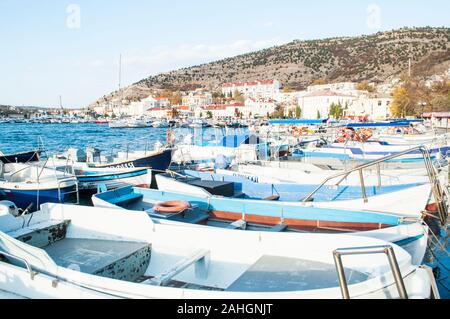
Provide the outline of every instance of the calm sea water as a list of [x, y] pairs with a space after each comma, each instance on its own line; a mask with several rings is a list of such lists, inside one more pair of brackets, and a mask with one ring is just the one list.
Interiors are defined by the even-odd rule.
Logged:
[[[156, 141], [165, 142], [167, 129], [163, 128], [125, 129], [109, 129], [108, 125], [86, 124], [0, 124], [0, 151], [7, 154], [28, 151], [35, 149], [39, 146], [39, 138], [44, 144], [45, 150], [50, 154], [64, 151], [70, 147], [84, 149], [88, 146], [95, 147], [107, 153], [114, 153], [118, 151], [152, 149]], [[427, 254], [427, 264], [437, 269], [437, 280], [442, 298], [450, 299], [450, 260], [448, 246], [449, 234], [448, 230], [435, 231], [439, 238], [440, 246], [434, 240]], [[225, 132], [221, 130], [213, 129], [201, 130], [179, 129], [175, 131], [178, 140], [180, 141], [192, 134], [195, 140], [213, 140], [221, 137]], [[233, 130], [228, 133], [242, 134], [243, 130]], [[439, 249], [441, 245], [444, 249]]]

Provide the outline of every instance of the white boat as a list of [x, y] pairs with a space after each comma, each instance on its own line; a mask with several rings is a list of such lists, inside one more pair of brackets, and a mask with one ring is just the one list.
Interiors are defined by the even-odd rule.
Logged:
[[157, 120], [152, 123], [153, 128], [165, 128], [169, 127], [169, 123], [165, 120]]
[[21, 209], [25, 209], [31, 206], [35, 210], [39, 209], [39, 205], [49, 202], [56, 203], [63, 203], [74, 195], [78, 190], [77, 178], [74, 175], [63, 173], [47, 167], [42, 167], [37, 164], [23, 164], [17, 163], [4, 165], [0, 163], [0, 199], [6, 199], [14, 201]]
[[62, 161], [53, 162], [48, 165], [52, 168], [62, 172], [67, 172], [77, 177], [80, 191], [81, 190], [97, 191], [99, 185], [103, 185], [108, 189], [114, 189], [128, 185], [144, 187], [150, 187], [152, 179], [152, 170], [145, 168], [99, 168], [91, 167], [85, 163], [65, 163]]
[[[349, 280], [348, 289], [350, 298], [429, 298], [434, 277], [426, 270], [412, 263], [410, 255], [400, 247], [377, 239], [347, 235], [301, 234], [287, 234], [237, 231], [209, 228], [204, 228], [200, 232], [196, 226], [174, 226], [154, 223], [146, 212], [136, 212], [131, 214], [127, 211], [48, 204], [42, 206], [42, 210], [30, 216], [18, 217], [5, 213], [0, 216], [0, 253], [4, 256], [0, 262], [0, 287], [6, 294], [28, 298], [158, 298], [185, 299], [272, 299], [285, 298], [308, 299], [342, 299], [339, 278], [344, 282], [343, 276], [338, 277], [334, 260], [334, 252], [345, 254], [351, 250], [360, 254], [345, 257], [342, 271]], [[391, 257], [397, 277], [397, 282], [385, 254], [373, 254], [377, 249], [381, 252], [388, 250], [396, 256], [396, 263]]]
[[152, 127], [152, 125], [146, 121], [142, 119], [132, 118], [128, 119], [123, 119], [112, 122], [109, 123], [109, 127], [112, 128], [145, 128]]
[[[431, 193], [431, 186], [427, 184], [421, 184], [408, 187], [402, 187], [398, 190], [374, 195], [363, 198], [359, 187], [357, 191], [350, 187], [327, 187], [326, 196], [322, 197], [320, 193], [314, 194], [313, 201], [300, 201], [305, 198], [313, 191], [315, 185], [296, 185], [298, 189], [307, 188], [303, 193], [294, 191], [285, 191], [290, 185], [264, 184], [258, 185], [248, 180], [242, 180], [236, 183], [229, 179], [225, 181], [231, 190], [232, 194], [217, 193], [223, 186], [214, 194], [210, 193], [214, 190], [216, 182], [224, 184], [224, 179], [215, 176], [209, 177], [210, 174], [198, 172], [205, 175], [199, 178], [187, 176], [178, 177], [167, 174], [156, 175], [156, 182], [160, 191], [174, 192], [182, 194], [201, 196], [205, 198], [228, 197], [237, 201], [244, 206], [248, 203], [259, 203], [263, 208], [265, 203], [274, 203], [268, 196], [286, 195], [289, 199], [297, 195], [296, 201], [280, 201], [279, 204], [289, 207], [307, 207], [347, 209], [351, 210], [380, 212], [405, 217], [420, 218], [430, 203]], [[250, 192], [254, 186], [256, 192]]]
[[[216, 173], [225, 175], [238, 176], [244, 177], [256, 182], [265, 183], [283, 183], [306, 184], [320, 184], [326, 179], [330, 177], [344, 172], [344, 170], [332, 170], [310, 164], [298, 162], [264, 162], [259, 165], [247, 164], [238, 164], [234, 165], [228, 170], [217, 169]], [[375, 170], [366, 170], [363, 172], [364, 182], [366, 186], [378, 186], [376, 185], [388, 186], [418, 183], [427, 183], [429, 180], [425, 169], [416, 169], [390, 170], [380, 170], [380, 174]], [[361, 180], [358, 173], [353, 173], [341, 181], [340, 185], [353, 186], [360, 185]], [[338, 178], [326, 184], [331, 185], [338, 183], [342, 178]]]

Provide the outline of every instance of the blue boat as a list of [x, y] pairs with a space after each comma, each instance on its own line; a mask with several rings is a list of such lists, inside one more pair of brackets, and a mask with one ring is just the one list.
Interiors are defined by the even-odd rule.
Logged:
[[78, 191], [78, 187], [76, 177], [72, 175], [67, 175], [54, 169], [44, 168], [36, 165], [16, 164], [4, 164], [0, 172], [0, 200], [8, 200], [14, 202], [19, 208], [24, 209], [32, 205], [33, 211], [38, 210], [41, 204], [50, 203], [64, 203], [74, 198]]
[[173, 149], [167, 149], [162, 151], [134, 158], [127, 160], [119, 161], [107, 164], [95, 165], [96, 168], [150, 168], [156, 170], [164, 171], [168, 169], [172, 160]]
[[328, 184], [316, 192], [317, 184], [312, 185], [308, 184], [259, 183], [244, 176], [231, 174], [215, 174], [211, 172], [184, 171], [183, 174], [170, 173], [156, 175], [158, 190], [210, 197], [226, 197], [240, 200], [245, 206], [248, 200], [260, 201], [269, 203], [275, 201], [289, 205], [306, 205], [318, 207], [328, 207], [372, 211], [380, 211], [399, 216], [419, 218], [429, 203], [431, 191], [429, 183], [420, 183], [402, 184], [387, 186], [365, 186], [364, 193], [361, 186], [349, 186]]

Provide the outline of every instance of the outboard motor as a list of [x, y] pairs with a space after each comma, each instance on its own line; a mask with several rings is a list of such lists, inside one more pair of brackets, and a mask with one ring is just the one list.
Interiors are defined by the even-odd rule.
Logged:
[[101, 152], [99, 149], [91, 147], [87, 147], [86, 150], [87, 162], [90, 163], [99, 163], [100, 161]]
[[67, 152], [67, 154], [68, 158], [74, 161], [79, 162], [86, 162], [87, 158], [86, 157], [86, 153], [82, 150], [81, 150], [74, 148], [69, 148]]
[[164, 147], [164, 145], [158, 140], [154, 145], [154, 150], [157, 151], [161, 151]]
[[21, 214], [19, 210], [15, 204], [13, 202], [4, 200], [5, 201], [0, 201], [0, 216], [13, 215], [11, 216], [17, 217], [21, 215]]
[[218, 155], [218, 156], [215, 160], [215, 169], [227, 169], [230, 165], [230, 163], [228, 159], [223, 155]]

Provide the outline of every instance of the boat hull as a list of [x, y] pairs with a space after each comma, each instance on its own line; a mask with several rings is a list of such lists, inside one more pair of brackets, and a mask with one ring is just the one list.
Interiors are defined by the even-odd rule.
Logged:
[[40, 151], [31, 151], [31, 152], [9, 155], [0, 156], [0, 162], [5, 163], [3, 164], [14, 163], [22, 163], [37, 162], [39, 161]]
[[76, 190], [76, 186], [68, 186], [70, 187], [59, 188], [61, 189], [56, 188], [36, 190], [23, 190], [0, 188], [0, 198], [14, 202], [18, 208], [25, 209], [31, 204], [33, 204], [31, 211], [35, 211], [38, 210], [40, 205], [47, 203], [64, 203], [69, 200], [71, 194], [73, 195]]
[[95, 191], [100, 184], [106, 185], [108, 189], [117, 188], [126, 185], [131, 185], [143, 187], [149, 187], [152, 179], [151, 170], [145, 169], [121, 172], [105, 174], [100, 174], [98, 173], [82, 175], [77, 175], [77, 179], [79, 183], [80, 190]]
[[172, 160], [172, 156], [173, 150], [169, 149], [152, 155], [135, 159], [123, 161], [118, 163], [103, 165], [99, 165], [95, 167], [99, 168], [151, 168], [149, 169], [164, 171], [168, 169]]

